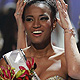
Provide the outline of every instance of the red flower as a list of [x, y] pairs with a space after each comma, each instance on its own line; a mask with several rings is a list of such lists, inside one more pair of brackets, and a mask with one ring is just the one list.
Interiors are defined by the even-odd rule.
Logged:
[[15, 79], [18, 80], [23, 80], [23, 79], [19, 77], [20, 78]]
[[34, 58], [32, 56], [32, 67], [34, 64]]
[[14, 73], [13, 69], [11, 69], [10, 65], [7, 65], [7, 68], [6, 68], [3, 66], [0, 67], [0, 74], [1, 72], [0, 76], [2, 76], [0, 78], [3, 78], [4, 80], [9, 79], [10, 79], [10, 80], [14, 78], [15, 71]]
[[27, 76], [26, 75], [25, 80], [29, 80], [29, 77]]
[[27, 67], [28, 65], [29, 71], [31, 69], [31, 65], [30, 61], [27, 60], [26, 63]]
[[[6, 68], [3, 66], [0, 67], [0, 80], [31, 80], [32, 77], [34, 72], [35, 67], [34, 60], [32, 57], [32, 62], [31, 64], [29, 60], [26, 61], [26, 65], [28, 66], [29, 70], [26, 70], [23, 66], [19, 66], [19, 70], [20, 69], [17, 73], [18, 74], [15, 74], [14, 69], [15, 68], [12, 69], [10, 65], [7, 65], [7, 68]], [[33, 67], [33, 65], [34, 65], [34, 66]]]
[[[33, 70], [32, 67], [34, 64], [34, 58], [32, 58], [32, 65], [28, 59], [26, 62], [27, 67], [28, 65], [29, 70], [26, 70], [23, 66], [19, 66], [19, 69], [23, 71], [24, 70], [26, 71], [21, 75], [19, 76], [21, 77], [30, 76], [33, 74]], [[27, 78], [29, 77], [25, 77]]]
[[28, 59], [26, 62], [27, 67], [28, 65], [29, 71], [31, 68], [34, 64], [34, 58], [32, 56], [32, 65]]

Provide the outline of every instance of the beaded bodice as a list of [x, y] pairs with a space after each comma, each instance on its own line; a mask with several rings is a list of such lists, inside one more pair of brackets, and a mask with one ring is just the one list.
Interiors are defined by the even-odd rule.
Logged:
[[51, 77], [45, 80], [64, 80], [66, 79], [62, 79], [64, 78], [57, 76], [53, 76], [55, 77]]

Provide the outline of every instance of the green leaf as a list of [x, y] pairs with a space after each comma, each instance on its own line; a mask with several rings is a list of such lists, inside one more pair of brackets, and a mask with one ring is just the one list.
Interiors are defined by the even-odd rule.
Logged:
[[7, 71], [6, 69], [5, 72], [8, 77]]
[[25, 71], [26, 70], [19, 70], [16, 75], [16, 78], [20, 77]]
[[0, 74], [4, 75], [3, 74], [3, 71], [1, 70], [0, 69]]
[[5, 80], [1, 77], [0, 75], [0, 80]]
[[20, 77], [22, 75], [21, 70], [19, 70], [16, 75], [16, 78]]
[[22, 79], [25, 80], [25, 77]]
[[15, 70], [14, 66], [13, 68], [12, 66], [11, 70]]

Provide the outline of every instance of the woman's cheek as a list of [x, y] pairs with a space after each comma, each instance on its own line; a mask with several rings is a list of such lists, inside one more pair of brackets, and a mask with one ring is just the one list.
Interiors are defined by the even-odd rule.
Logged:
[[51, 23], [49, 19], [48, 21], [42, 22], [41, 23], [42, 25], [46, 27], [51, 26]]
[[27, 29], [31, 28], [31, 24], [27, 23], [25, 23], [25, 28]]

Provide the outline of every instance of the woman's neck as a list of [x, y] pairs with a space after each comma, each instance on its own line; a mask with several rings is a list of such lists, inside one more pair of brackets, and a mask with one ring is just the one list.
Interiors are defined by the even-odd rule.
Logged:
[[38, 46], [39, 46], [41, 45], [38, 45], [37, 46], [38, 49], [37, 50], [32, 44], [29, 50], [30, 56], [33, 57], [44, 57], [52, 55], [54, 51], [53, 50], [50, 42], [45, 48], [39, 48], [41, 47], [38, 48]]

